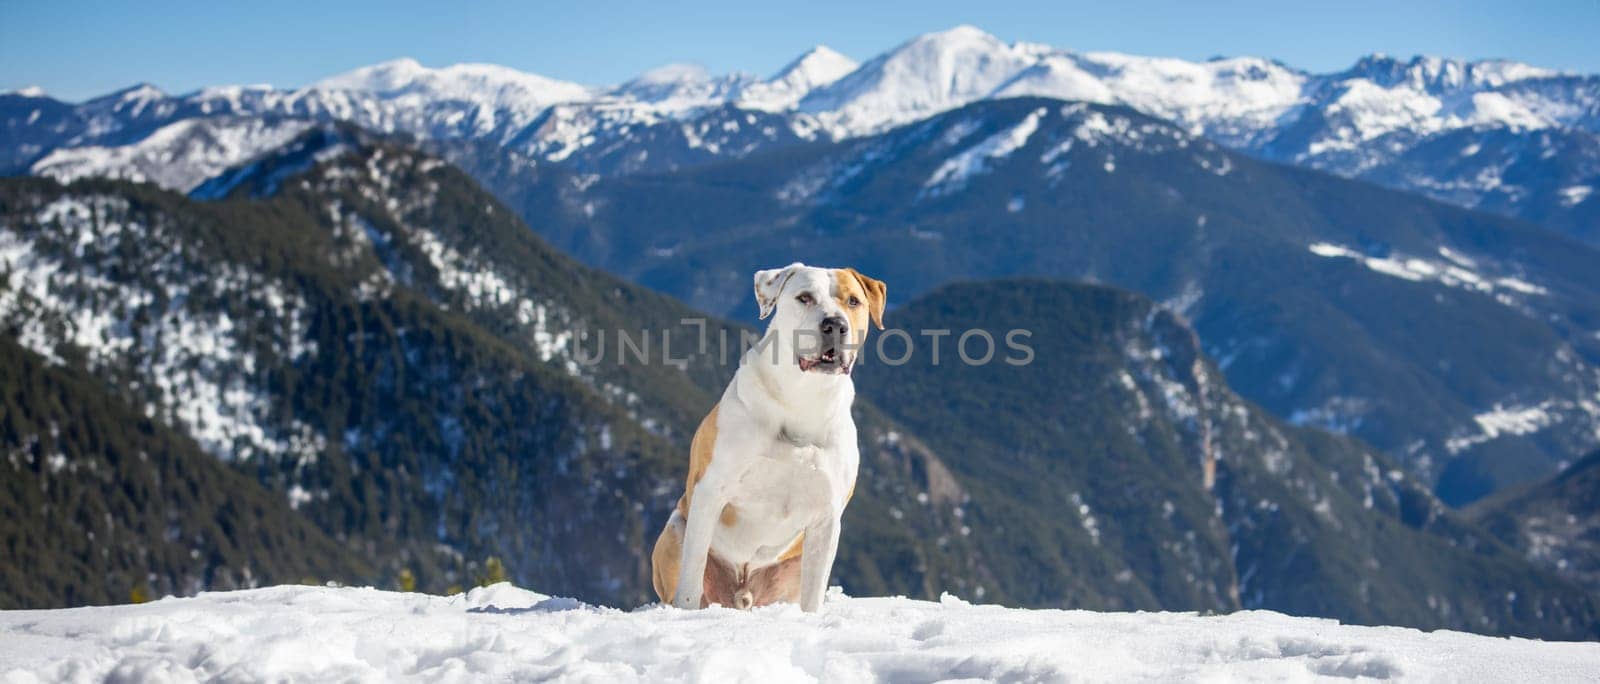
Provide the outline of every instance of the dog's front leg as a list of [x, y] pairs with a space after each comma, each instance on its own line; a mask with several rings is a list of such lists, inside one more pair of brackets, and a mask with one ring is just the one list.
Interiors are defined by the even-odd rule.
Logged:
[[839, 540], [840, 520], [838, 516], [830, 514], [821, 521], [806, 529], [801, 558], [801, 587], [800, 606], [803, 611], [814, 612], [820, 609], [836, 554]]
[[720, 489], [702, 479], [691, 501], [684, 536], [678, 581], [672, 605], [684, 609], [700, 609], [703, 596], [707, 561], [717, 518], [725, 503]]

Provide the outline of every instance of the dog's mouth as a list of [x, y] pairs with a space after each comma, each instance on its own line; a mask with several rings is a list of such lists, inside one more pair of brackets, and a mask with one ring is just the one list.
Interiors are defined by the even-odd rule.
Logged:
[[844, 355], [835, 348], [829, 348], [812, 357], [799, 357], [798, 362], [799, 368], [804, 372], [817, 372], [827, 374], [848, 374], [850, 370], [850, 364], [845, 360]]

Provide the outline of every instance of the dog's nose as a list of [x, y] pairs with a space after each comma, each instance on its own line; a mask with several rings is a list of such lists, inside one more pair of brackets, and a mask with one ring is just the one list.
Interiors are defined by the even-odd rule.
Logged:
[[820, 324], [820, 331], [824, 336], [843, 335], [848, 332], [848, 324], [844, 318], [836, 316], [831, 316], [823, 319]]

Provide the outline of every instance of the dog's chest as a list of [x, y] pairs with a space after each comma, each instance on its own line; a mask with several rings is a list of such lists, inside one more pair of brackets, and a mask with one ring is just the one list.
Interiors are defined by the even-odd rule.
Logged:
[[841, 470], [838, 455], [820, 447], [788, 445], [781, 443], [771, 454], [753, 459], [734, 481], [726, 499], [728, 503], [719, 518], [713, 548], [719, 557], [736, 564], [764, 565], [775, 561], [807, 527], [830, 515], [845, 475]]

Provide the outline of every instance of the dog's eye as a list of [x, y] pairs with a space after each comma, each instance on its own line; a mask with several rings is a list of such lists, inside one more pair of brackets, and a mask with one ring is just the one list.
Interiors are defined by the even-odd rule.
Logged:
[[859, 307], [861, 303], [860, 299], [857, 297], [852, 295], [848, 300], [848, 307], [854, 308]]
[[803, 305], [809, 306], [813, 303], [814, 299], [809, 293], [802, 293], [796, 297], [796, 300]]

